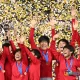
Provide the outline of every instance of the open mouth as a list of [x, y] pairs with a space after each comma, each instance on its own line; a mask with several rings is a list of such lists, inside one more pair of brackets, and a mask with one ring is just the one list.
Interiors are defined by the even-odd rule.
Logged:
[[18, 58], [20, 57], [15, 57]]
[[61, 47], [59, 48], [63, 48], [65, 47]]

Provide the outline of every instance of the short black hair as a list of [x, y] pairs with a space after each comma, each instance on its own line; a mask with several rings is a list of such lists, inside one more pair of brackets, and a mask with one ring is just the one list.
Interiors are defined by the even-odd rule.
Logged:
[[19, 48], [15, 50], [14, 53], [15, 54], [20, 51], [21, 53], [21, 49]]
[[69, 44], [68, 40], [64, 39], [60, 39], [58, 42], [58, 46], [61, 41], [66, 43], [66, 45], [70, 45]]
[[32, 52], [36, 55], [38, 59], [42, 56], [41, 55], [40, 51], [36, 49], [32, 49], [31, 52]]
[[50, 40], [49, 40], [48, 36], [44, 36], [46, 35], [42, 36], [38, 39], [39, 43], [41, 43], [42, 41], [46, 41], [49, 45]]
[[72, 52], [73, 55], [75, 51], [75, 50], [73, 46], [71, 45], [66, 45], [66, 47], [65, 45], [63, 49], [67, 48], [68, 49]]

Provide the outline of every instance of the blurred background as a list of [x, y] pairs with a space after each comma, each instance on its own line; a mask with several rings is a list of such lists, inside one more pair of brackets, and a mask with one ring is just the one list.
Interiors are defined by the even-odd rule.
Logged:
[[[26, 35], [26, 39], [25, 44], [29, 46], [29, 39], [28, 41], [30, 27], [29, 25], [31, 20], [34, 19], [36, 19], [38, 23], [36, 25], [35, 36], [36, 44], [38, 44], [37, 40], [39, 36], [44, 35], [44, 34], [50, 37], [51, 39], [51, 26], [47, 23], [51, 20], [50, 19], [54, 18], [58, 22], [55, 26], [55, 28], [56, 32], [60, 32], [61, 33], [61, 37], [59, 38], [65, 38], [70, 41], [72, 32], [71, 27], [71, 20], [72, 18], [71, 13], [71, 9], [72, 7], [76, 8], [77, 13], [76, 18], [77, 18], [79, 22], [80, 20], [80, 0], [0, 0], [0, 41], [3, 41], [3, 37], [4, 37], [6, 31], [9, 30], [10, 30], [10, 34], [11, 40], [12, 38], [15, 42], [15, 38], [14, 31], [15, 33], [14, 29], [15, 31], [16, 29], [17, 35]], [[80, 23], [78, 27], [78, 32], [80, 32]]]

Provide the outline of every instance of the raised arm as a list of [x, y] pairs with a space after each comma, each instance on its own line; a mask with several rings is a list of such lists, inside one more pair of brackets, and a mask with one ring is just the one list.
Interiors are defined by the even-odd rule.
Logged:
[[80, 48], [80, 35], [78, 33], [78, 41], [77, 41]]
[[77, 41], [80, 48], [80, 36], [77, 30], [78, 26], [78, 20], [74, 19], [72, 19], [72, 31], [73, 35], [72, 36], [72, 40], [76, 39], [74, 40]]
[[27, 48], [24, 44], [23, 47], [24, 48], [27, 55], [29, 56], [33, 63], [37, 64], [39, 61]]
[[[9, 29], [7, 33], [8, 41], [9, 41], [13, 52], [17, 49], [16, 48], [12, 39], [11, 40], [10, 31]], [[15, 30], [15, 32], [16, 32], [16, 31]]]
[[36, 46], [33, 36], [34, 38], [34, 30], [36, 29], [32, 28], [31, 27], [30, 34], [29, 40], [30, 42], [32, 50], [33, 49], [38, 47]]
[[13, 41], [11, 40], [9, 41], [13, 52], [17, 49], [16, 48]]
[[[49, 23], [50, 25], [52, 30], [51, 34], [52, 32], [52, 39], [55, 34], [55, 24], [57, 23], [56, 20], [52, 19], [52, 21], [51, 19]], [[50, 44], [50, 48], [53, 47], [55, 46], [52, 44]]]
[[72, 38], [70, 44], [74, 47], [75, 47], [75, 43], [78, 39], [78, 31], [77, 33], [78, 21], [76, 19], [72, 19]]
[[8, 59], [12, 66], [13, 62], [14, 62], [10, 52], [8, 47], [4, 47], [5, 53]]
[[4, 64], [7, 56], [6, 53], [6, 49], [4, 47], [3, 50], [1, 58], [2, 63]]
[[70, 43], [74, 48], [75, 46], [75, 42], [77, 41], [78, 37], [77, 26], [78, 28], [78, 22], [76, 18], [76, 10], [73, 6], [71, 10], [72, 22], [71, 20], [72, 24], [72, 38]]
[[50, 48], [55, 49], [56, 45], [55, 47], [56, 43], [56, 39], [60, 37], [60, 33], [55, 34], [52, 38], [51, 44]]
[[18, 45], [21, 49], [21, 53], [23, 62], [27, 65], [28, 65], [28, 55], [27, 55], [23, 46], [23, 44], [18, 43]]
[[53, 39], [51, 43], [53, 46], [54, 44], [54, 46], [53, 48], [50, 48], [51, 54], [52, 52], [53, 57], [59, 61], [61, 60], [62, 54], [61, 55], [58, 51], [57, 53], [57, 50], [55, 46], [54, 43], [55, 45], [55, 41], [53, 36]]
[[[34, 63], [37, 63], [38, 59], [33, 55], [32, 54], [27, 48], [24, 44], [24, 42], [26, 38], [23, 36], [20, 38], [20, 43], [19, 44], [22, 50], [24, 50], [26, 56], [26, 53], [31, 59]], [[24, 57], [23, 56], [23, 58], [24, 58]]]
[[32, 19], [31, 23], [30, 27], [31, 26], [29, 39], [31, 46], [32, 49], [38, 48], [37, 47], [34, 40], [34, 33], [35, 27], [34, 29], [36, 22], [37, 21], [33, 20]]
[[51, 20], [50, 20], [49, 24], [50, 24], [52, 31], [52, 38], [55, 34], [55, 25], [57, 22], [57, 21], [53, 19]]
[[[75, 19], [75, 22], [73, 26], [74, 30], [76, 30], [72, 33], [75, 34], [74, 36], [75, 36], [75, 38], [78, 43], [78, 44], [80, 48], [80, 36], [79, 33], [78, 33], [77, 28], [78, 28], [78, 20]], [[76, 31], [76, 32], [75, 31]]]
[[56, 60], [60, 61], [63, 56], [61, 56], [63, 55], [56, 51], [58, 50], [55, 49], [51, 49], [51, 51], [50, 49], [51, 53]]

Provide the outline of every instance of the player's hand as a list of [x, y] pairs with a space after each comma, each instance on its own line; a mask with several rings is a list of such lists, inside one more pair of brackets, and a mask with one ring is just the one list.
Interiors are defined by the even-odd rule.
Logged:
[[75, 24], [74, 22], [73, 25], [74, 30], [77, 30], [78, 26], [78, 20], [75, 20]]
[[36, 20], [31, 20], [30, 26], [31, 28], [35, 28], [35, 26], [37, 22]]
[[75, 17], [77, 13], [76, 14], [76, 9], [73, 7], [71, 10], [71, 16], [74, 17]]
[[27, 75], [27, 72], [24, 72], [24, 75]]
[[5, 73], [5, 70], [2, 70], [3, 73]]

